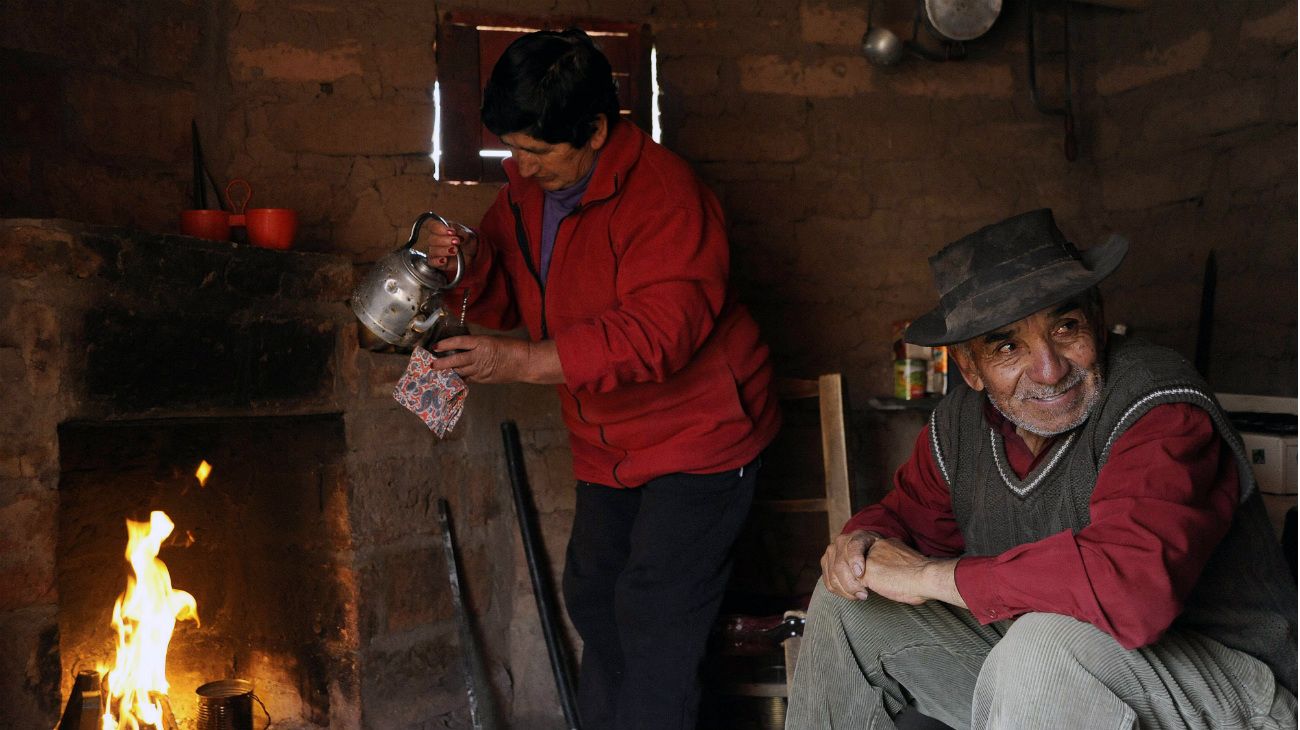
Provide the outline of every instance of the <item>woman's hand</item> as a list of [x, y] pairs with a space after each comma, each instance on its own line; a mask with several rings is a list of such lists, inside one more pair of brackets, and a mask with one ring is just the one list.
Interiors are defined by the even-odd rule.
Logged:
[[454, 370], [466, 380], [475, 383], [503, 383], [518, 382], [544, 384], [558, 384], [564, 381], [557, 350], [552, 339], [535, 342], [511, 337], [462, 335], [446, 338], [436, 343], [435, 351], [439, 353], [456, 349], [461, 352], [448, 352], [434, 359], [432, 367], [439, 370]]
[[473, 230], [459, 223], [452, 222], [449, 228], [436, 221], [425, 228], [430, 232], [425, 248], [430, 265], [452, 275], [456, 273], [456, 262], [455, 255], [459, 250], [467, 268], [472, 262], [478, 250], [478, 236]]

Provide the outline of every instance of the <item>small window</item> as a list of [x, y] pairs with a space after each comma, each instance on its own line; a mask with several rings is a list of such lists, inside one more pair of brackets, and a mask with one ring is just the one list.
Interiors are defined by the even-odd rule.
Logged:
[[589, 34], [609, 60], [617, 83], [621, 116], [631, 120], [644, 130], [657, 132], [657, 97], [649, 29], [647, 25], [571, 18], [527, 19], [451, 12], [444, 15], [438, 29], [436, 50], [437, 78], [434, 89], [434, 123], [433, 156], [436, 179], [445, 181], [498, 182], [506, 180], [501, 161], [510, 154], [497, 137], [481, 125], [480, 112], [483, 91], [493, 67], [511, 41], [534, 30], [559, 30], [577, 26]]

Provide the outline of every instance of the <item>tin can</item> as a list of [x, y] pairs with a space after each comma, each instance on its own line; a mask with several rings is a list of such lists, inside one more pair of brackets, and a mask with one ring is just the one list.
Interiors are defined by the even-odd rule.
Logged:
[[908, 358], [894, 360], [894, 394], [896, 398], [908, 400], [923, 398], [926, 392], [927, 376], [927, 360]]
[[927, 394], [939, 396], [946, 395], [948, 375], [948, 351], [946, 346], [931, 347], [927, 371]]
[[239, 679], [224, 679], [204, 684], [195, 690], [199, 698], [198, 711], [197, 730], [252, 730], [252, 711], [253, 687], [250, 681]]

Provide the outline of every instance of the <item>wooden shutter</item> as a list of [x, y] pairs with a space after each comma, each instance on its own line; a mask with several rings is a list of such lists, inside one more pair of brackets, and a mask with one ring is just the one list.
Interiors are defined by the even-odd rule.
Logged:
[[505, 180], [500, 158], [479, 156], [480, 150], [505, 151], [499, 139], [481, 124], [480, 111], [483, 91], [493, 67], [509, 43], [527, 32], [578, 27], [589, 33], [610, 62], [617, 84], [622, 115], [646, 130], [650, 130], [652, 97], [650, 58], [650, 34], [648, 25], [573, 18], [521, 18], [449, 12], [444, 15], [438, 28], [436, 53], [438, 78], [442, 97], [442, 149], [441, 170], [443, 179], [490, 182]]

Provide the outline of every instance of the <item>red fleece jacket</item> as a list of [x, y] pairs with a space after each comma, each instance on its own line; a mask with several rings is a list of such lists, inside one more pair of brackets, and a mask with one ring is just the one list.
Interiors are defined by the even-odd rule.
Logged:
[[511, 329], [523, 324], [532, 340], [555, 340], [566, 382], [558, 387], [571, 440], [576, 479], [629, 488], [670, 473], [712, 473], [740, 467], [756, 457], [779, 427], [779, 408], [771, 389], [772, 367], [755, 322], [729, 289], [729, 250], [722, 210], [714, 194], [698, 181], [686, 163], [625, 120], [611, 129], [579, 207], [560, 223], [545, 286], [535, 273], [539, 267], [543, 192], [532, 180], [520, 177], [512, 160], [504, 162], [509, 180], [481, 222], [479, 255], [461, 283], [471, 291], [468, 319], [494, 329]]

